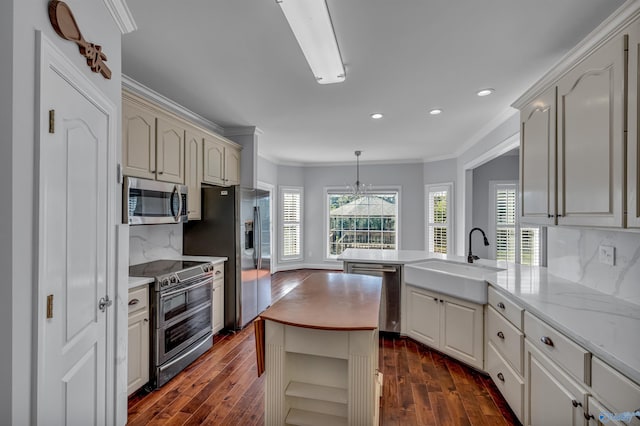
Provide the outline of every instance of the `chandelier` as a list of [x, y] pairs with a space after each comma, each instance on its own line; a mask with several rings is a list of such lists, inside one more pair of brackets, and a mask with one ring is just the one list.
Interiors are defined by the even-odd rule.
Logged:
[[359, 158], [362, 152], [363, 151], [357, 150], [355, 151], [356, 161], [356, 182], [348, 187], [352, 195], [359, 196], [367, 195], [366, 194], [370, 186], [364, 184], [364, 183], [360, 182], [359, 173]]

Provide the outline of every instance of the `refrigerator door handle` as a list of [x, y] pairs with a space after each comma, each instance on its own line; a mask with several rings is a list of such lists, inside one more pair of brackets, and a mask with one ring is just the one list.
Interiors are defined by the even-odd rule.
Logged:
[[259, 227], [258, 223], [259, 215], [258, 207], [254, 205], [253, 210], [253, 217], [254, 221], [252, 238], [254, 262], [254, 267], [259, 270], [259, 258], [260, 260], [259, 251], [259, 247], [257, 244], [258, 237], [256, 236], [259, 232]]
[[258, 231], [254, 232], [255, 245], [257, 248], [257, 268], [258, 270], [262, 269], [262, 228], [261, 215], [260, 206], [255, 207], [257, 215], [256, 220], [257, 226], [257, 230]]

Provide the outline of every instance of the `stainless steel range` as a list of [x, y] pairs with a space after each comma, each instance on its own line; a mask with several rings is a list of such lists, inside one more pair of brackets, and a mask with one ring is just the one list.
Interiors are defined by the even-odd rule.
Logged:
[[153, 262], [131, 266], [129, 270], [130, 276], [155, 278], [153, 295], [151, 301], [153, 323], [152, 328], [152, 359], [151, 384], [155, 387], [162, 386], [211, 347], [213, 343], [212, 330], [212, 285], [213, 265], [208, 262], [199, 262], [175, 260], [159, 260]]

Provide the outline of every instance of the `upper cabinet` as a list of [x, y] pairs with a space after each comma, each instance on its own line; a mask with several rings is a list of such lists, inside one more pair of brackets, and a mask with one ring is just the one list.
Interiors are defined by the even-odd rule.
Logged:
[[184, 184], [184, 144], [185, 130], [181, 123], [163, 114], [149, 105], [123, 93], [123, 120], [122, 124], [123, 134], [123, 174], [125, 175], [176, 183]]
[[[637, 197], [638, 179], [637, 173], [638, 141], [637, 132], [638, 110], [637, 101], [638, 81], [638, 46], [640, 39], [639, 24], [635, 22], [623, 30], [611, 35], [597, 47], [563, 69], [555, 70], [556, 79], [537, 88], [539, 94], [525, 95], [530, 100], [515, 102], [521, 113], [520, 194], [522, 222], [546, 225], [569, 225], [603, 227], [624, 227], [627, 219], [625, 215], [625, 202], [629, 203], [629, 226], [634, 226], [630, 215], [635, 214], [635, 226], [640, 226]], [[627, 143], [627, 123], [629, 123], [629, 142], [634, 137], [634, 147]], [[637, 45], [628, 51], [629, 38]], [[637, 209], [630, 209], [632, 201]], [[627, 87], [627, 72], [630, 77]]]
[[190, 128], [185, 132], [185, 184], [188, 188], [187, 207], [188, 220], [197, 220], [201, 219], [201, 201], [200, 192], [202, 181], [203, 172], [202, 149], [204, 136], [198, 130]]
[[640, 131], [639, 127], [640, 115], [640, 59], [639, 55], [640, 47], [640, 25], [636, 24], [630, 28], [629, 34], [628, 65], [629, 63], [628, 77], [628, 81], [627, 146], [627, 227], [640, 228]]
[[204, 161], [204, 167], [203, 182], [218, 185], [228, 186], [240, 184], [240, 150], [225, 140], [219, 137], [213, 135], [209, 135], [204, 138], [203, 149], [204, 153], [203, 157]]
[[625, 117], [625, 58], [626, 36], [620, 34], [599, 48], [558, 81], [558, 159], [557, 163], [558, 183], [558, 225], [579, 225], [623, 227]]
[[556, 88], [552, 87], [521, 111], [520, 181], [521, 213], [523, 220], [528, 222], [546, 225], [555, 224], [556, 194]]

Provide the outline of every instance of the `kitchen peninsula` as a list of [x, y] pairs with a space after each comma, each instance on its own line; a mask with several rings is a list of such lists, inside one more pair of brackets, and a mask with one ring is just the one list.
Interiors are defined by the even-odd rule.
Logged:
[[255, 324], [259, 372], [266, 372], [265, 395], [265, 425], [307, 424], [310, 418], [316, 423], [369, 425], [378, 424], [379, 404], [382, 380], [378, 371], [378, 318], [381, 290], [381, 279], [377, 277], [336, 273], [318, 273], [310, 276], [297, 287], [260, 315]]

